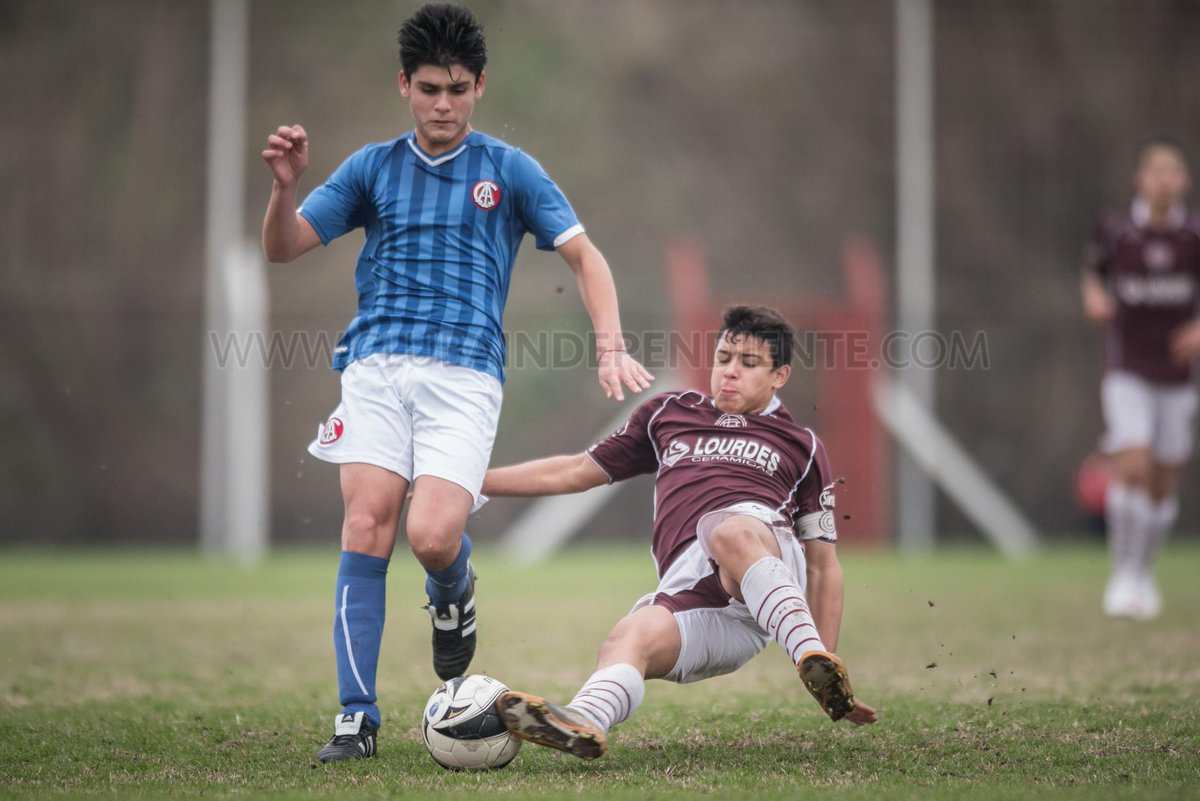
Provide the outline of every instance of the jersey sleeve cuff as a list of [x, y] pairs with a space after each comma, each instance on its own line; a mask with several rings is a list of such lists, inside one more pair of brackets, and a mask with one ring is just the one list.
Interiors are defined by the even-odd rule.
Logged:
[[606, 476], [610, 485], [614, 483], [612, 476], [609, 472], [599, 461], [593, 454], [592, 449], [587, 449], [586, 454]]
[[553, 241], [553, 248], [557, 249], [567, 242], [580, 234], [584, 233], [584, 227], [578, 223], [573, 226], [560, 233]]
[[330, 240], [322, 226], [301, 206], [296, 213], [304, 218], [310, 225], [318, 236], [323, 246], [327, 246]]

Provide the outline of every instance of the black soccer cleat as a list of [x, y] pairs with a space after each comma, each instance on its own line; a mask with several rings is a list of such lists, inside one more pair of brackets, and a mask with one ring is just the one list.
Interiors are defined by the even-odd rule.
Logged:
[[468, 563], [468, 582], [465, 590], [457, 602], [436, 607], [431, 603], [424, 608], [431, 614], [433, 628], [432, 643], [434, 671], [444, 681], [465, 675], [476, 651], [476, 619], [474, 594], [475, 572]]
[[317, 753], [317, 759], [323, 763], [375, 757], [377, 728], [368, 720], [363, 712], [339, 714], [335, 718], [335, 733], [331, 740]]

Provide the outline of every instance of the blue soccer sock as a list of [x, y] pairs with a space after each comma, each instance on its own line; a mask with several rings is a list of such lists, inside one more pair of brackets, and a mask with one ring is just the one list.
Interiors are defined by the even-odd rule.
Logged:
[[376, 703], [376, 675], [385, 618], [386, 578], [389, 559], [342, 551], [337, 579], [335, 605], [334, 642], [340, 699], [344, 713], [362, 711], [377, 729], [381, 723], [381, 716]]
[[426, 592], [433, 606], [444, 606], [457, 602], [467, 588], [468, 576], [468, 563], [472, 548], [472, 543], [465, 531], [461, 537], [461, 546], [457, 556], [450, 566], [441, 571], [434, 572], [426, 569]]

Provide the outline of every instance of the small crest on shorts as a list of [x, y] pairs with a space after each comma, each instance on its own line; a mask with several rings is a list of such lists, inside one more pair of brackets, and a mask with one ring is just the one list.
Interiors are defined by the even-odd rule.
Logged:
[[499, 185], [493, 181], [489, 180], [480, 180], [474, 186], [471, 193], [474, 204], [479, 208], [483, 210], [488, 211], [492, 209], [499, 203], [501, 195], [501, 190]]
[[344, 431], [345, 426], [343, 421], [336, 417], [332, 417], [320, 427], [318, 438], [318, 444], [321, 446], [327, 446], [331, 445], [340, 439]]
[[721, 416], [715, 423], [718, 427], [737, 428], [747, 426], [747, 419], [742, 415], [726, 413]]

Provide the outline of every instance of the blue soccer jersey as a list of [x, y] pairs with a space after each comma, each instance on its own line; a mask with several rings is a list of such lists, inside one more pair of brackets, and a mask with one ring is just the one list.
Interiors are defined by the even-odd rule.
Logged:
[[495, 138], [473, 130], [457, 149], [433, 158], [422, 151], [411, 132], [389, 142], [369, 145], [350, 156], [327, 180], [307, 197], [299, 211], [324, 243], [361, 226], [367, 236], [356, 266], [357, 314], [336, 347], [332, 364], [336, 370], [378, 351], [429, 356], [484, 372], [504, 381], [505, 347], [502, 318], [514, 263], [523, 235], [532, 232], [537, 248], [551, 251], [584, 230], [565, 196], [533, 158]]

